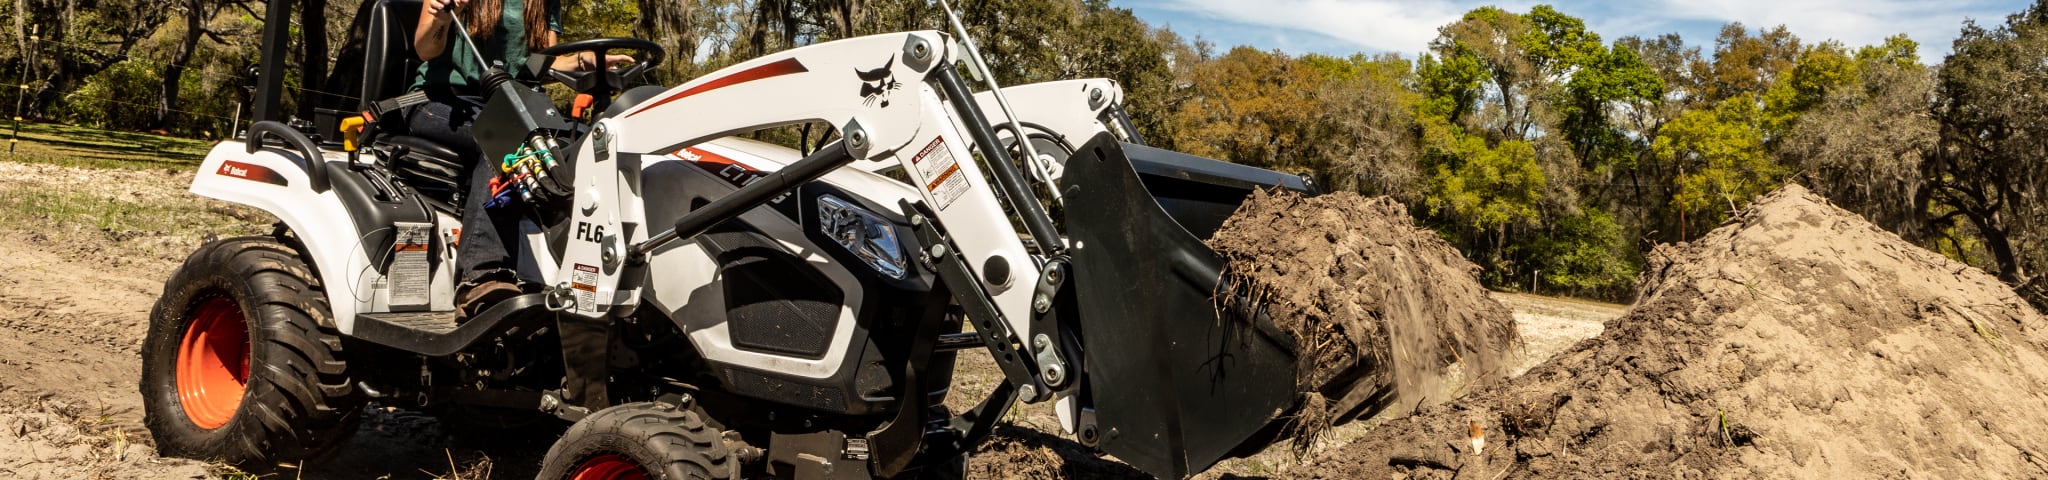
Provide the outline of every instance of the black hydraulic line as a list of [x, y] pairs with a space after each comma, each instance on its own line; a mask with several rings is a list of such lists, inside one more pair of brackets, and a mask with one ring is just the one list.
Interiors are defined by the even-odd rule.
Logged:
[[281, 102], [284, 72], [290, 37], [290, 14], [294, 0], [269, 0], [267, 4], [262, 41], [258, 65], [259, 69], [252, 120], [257, 122], [281, 120]]
[[825, 146], [808, 156], [774, 173], [755, 180], [731, 194], [692, 211], [678, 219], [671, 230], [660, 233], [634, 247], [633, 254], [644, 255], [673, 240], [693, 237], [723, 222], [737, 217], [845, 165], [852, 163], [856, 158], [845, 150], [843, 140]]
[[936, 72], [940, 85], [974, 141], [983, 154], [1002, 193], [1022, 219], [1027, 231], [1036, 239], [1051, 239], [1038, 241], [1042, 254], [1053, 255], [1066, 249], [1043, 206], [1029, 188], [1018, 168], [1003, 148], [988, 120], [975, 103], [974, 98], [955, 69], [943, 66]]
[[255, 153], [263, 148], [263, 140], [267, 137], [275, 137], [283, 140], [291, 147], [295, 148], [303, 158], [299, 166], [305, 170], [311, 187], [315, 193], [325, 193], [330, 187], [330, 182], [327, 176], [326, 161], [313, 141], [303, 133], [280, 122], [264, 120], [255, 122], [248, 131], [246, 149], [247, 153]]

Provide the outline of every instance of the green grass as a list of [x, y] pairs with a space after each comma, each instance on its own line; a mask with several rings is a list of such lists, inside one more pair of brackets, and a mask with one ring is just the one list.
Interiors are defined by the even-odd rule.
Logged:
[[11, 122], [0, 123], [0, 136], [9, 139], [9, 151], [0, 155], [0, 161], [8, 161], [94, 168], [151, 169], [188, 169], [197, 167], [214, 142], [131, 132], [111, 131], [48, 123], [21, 123], [18, 133]]
[[8, 188], [0, 191], [0, 223], [12, 225], [53, 224], [81, 226], [116, 234], [133, 232], [150, 234], [194, 237], [210, 233], [252, 233], [251, 213], [238, 211], [235, 207], [212, 206], [200, 201], [164, 203], [140, 203], [85, 193], [34, 189]]

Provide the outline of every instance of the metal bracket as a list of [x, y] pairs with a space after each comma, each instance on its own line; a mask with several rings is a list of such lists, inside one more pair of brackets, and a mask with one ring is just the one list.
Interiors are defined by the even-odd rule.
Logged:
[[1071, 371], [1060, 353], [1061, 342], [1056, 341], [1059, 330], [1057, 319], [1057, 298], [1066, 281], [1069, 269], [1065, 259], [1056, 259], [1046, 264], [1036, 285], [1032, 303], [1032, 310], [1035, 317], [1033, 324], [1035, 335], [1031, 342], [1031, 350], [1038, 365], [1037, 371], [1051, 393], [1051, 389], [1059, 389], [1068, 385]]
[[920, 244], [925, 246], [922, 256], [926, 264], [935, 270], [974, 324], [976, 333], [981, 337], [990, 354], [1004, 372], [1007, 382], [1016, 386], [1023, 401], [1036, 403], [1052, 396], [1039, 394], [1052, 391], [1039, 378], [1036, 359], [1018, 350], [1019, 339], [974, 274], [968, 268], [966, 258], [961, 255], [941, 226], [930, 219], [935, 216], [921, 203], [906, 201], [900, 203], [904, 212], [911, 212], [910, 221]]

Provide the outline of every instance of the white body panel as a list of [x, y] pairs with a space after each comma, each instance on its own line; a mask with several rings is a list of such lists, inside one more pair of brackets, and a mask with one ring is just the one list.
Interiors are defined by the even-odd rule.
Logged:
[[[1012, 108], [1025, 124], [1043, 127], [1051, 133], [1076, 147], [1098, 134], [1111, 131], [1100, 120], [1103, 113], [1110, 105], [1122, 104], [1124, 92], [1113, 80], [1094, 78], [1039, 83], [1006, 87], [1002, 89]], [[982, 92], [975, 95], [976, 102], [992, 122], [1000, 126], [1011, 122], [1003, 113], [992, 92]], [[1056, 161], [1045, 152], [1038, 152], [1053, 182], [1057, 182], [1062, 174], [1063, 159]], [[1008, 128], [998, 128], [996, 133], [1007, 141], [1015, 135]]]
[[[360, 232], [334, 189], [317, 193], [312, 190], [307, 174], [296, 161], [302, 154], [287, 149], [270, 147], [251, 154], [240, 141], [225, 141], [215, 146], [202, 163], [189, 191], [201, 196], [250, 206], [273, 214], [301, 240], [328, 296], [333, 325], [342, 333], [352, 333], [357, 312], [388, 310], [392, 291], [387, 278], [379, 273], [373, 261], [385, 260], [385, 252], [367, 252], [362, 238], [369, 232]], [[432, 251], [444, 255], [431, 277], [430, 310], [452, 310], [452, 248], [446, 248], [452, 236], [453, 217], [440, 214]], [[346, 162], [345, 154], [324, 151], [322, 162]]]
[[[971, 142], [932, 86], [923, 81], [935, 66], [950, 65], [950, 43], [938, 32], [923, 31], [855, 38], [791, 50], [743, 63], [676, 87], [609, 121], [617, 155], [641, 154], [649, 157], [670, 153], [709, 139], [771, 126], [816, 121], [838, 126], [842, 132], [863, 131], [871, 144], [860, 160], [900, 165], [915, 184], [949, 188], [915, 188], [920, 201], [932, 206], [979, 278], [989, 257], [1000, 257], [1011, 266], [1011, 278], [984, 283], [1018, 338], [1030, 338], [1030, 286], [1039, 274], [1039, 264], [1028, 254], [969, 149]], [[921, 159], [940, 160], [920, 154], [949, 156], [957, 169], [923, 172], [917, 166]], [[930, 53], [923, 61], [912, 61], [909, 46], [921, 42]], [[857, 77], [863, 73], [877, 74], [888, 69], [887, 77], [877, 83]]]

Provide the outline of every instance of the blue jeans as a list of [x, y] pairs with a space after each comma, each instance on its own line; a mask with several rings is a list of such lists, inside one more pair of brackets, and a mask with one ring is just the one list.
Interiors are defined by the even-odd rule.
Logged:
[[515, 198], [512, 202], [491, 208], [483, 207], [491, 198], [489, 182], [498, 175], [500, 162], [485, 158], [471, 134], [471, 126], [482, 108], [482, 103], [474, 98], [429, 90], [429, 101], [414, 107], [406, 116], [411, 135], [429, 140], [452, 149], [467, 160], [464, 174], [469, 178], [462, 208], [462, 227], [459, 233], [456, 266], [457, 278], [466, 286], [490, 280], [517, 281], [516, 262], [509, 253], [517, 248], [519, 213], [524, 206]]

